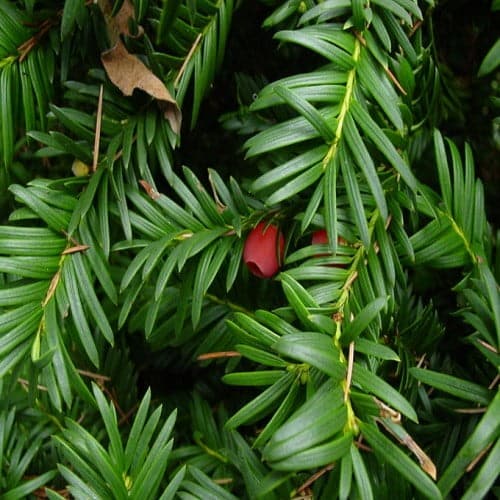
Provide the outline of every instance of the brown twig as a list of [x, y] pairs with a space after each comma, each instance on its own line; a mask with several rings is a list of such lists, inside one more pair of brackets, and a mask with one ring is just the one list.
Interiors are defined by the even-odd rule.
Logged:
[[489, 390], [493, 389], [498, 383], [500, 379], [500, 374], [497, 374], [495, 378], [493, 380], [488, 387]]
[[423, 364], [424, 362], [426, 357], [426, 353], [424, 353], [419, 360], [417, 366], [415, 367], [420, 368]]
[[100, 88], [98, 102], [96, 121], [95, 137], [94, 141], [93, 158], [92, 170], [94, 173], [97, 169], [99, 155], [99, 151], [101, 131], [102, 116], [103, 94], [103, 86], [101, 83]]
[[[38, 31], [31, 37], [20, 45], [17, 50], [20, 53], [19, 62], [21, 62], [26, 58], [29, 53], [40, 41], [50, 30], [53, 27], [57, 25], [62, 17], [63, 13], [63, 9], [60, 9], [55, 15], [54, 17], [43, 20], [38, 26]], [[87, 7], [93, 4], [95, 0], [86, 0], [85, 5]], [[27, 26], [31, 26], [36, 27], [36, 24], [26, 24]]]
[[346, 282], [345, 281], [344, 288], [349, 288], [356, 279], [357, 279], [358, 275], [358, 271], [356, 270], [351, 274]]
[[475, 467], [477, 464], [489, 450], [493, 444], [493, 442], [492, 442], [476, 456], [468, 466], [466, 470], [467, 473], [471, 472]]
[[[44, 499], [48, 498], [47, 490], [47, 486], [42, 486], [36, 490], [32, 493], [36, 498], [40, 499]], [[51, 490], [56, 492], [57, 493], [61, 496], [68, 499], [71, 498], [70, 495], [69, 490], [65, 488], [58, 490], [51, 486]], [[28, 480], [30, 479], [34, 479], [39, 476], [25, 476], [24, 479]]]
[[384, 66], [384, 70], [388, 76], [401, 93], [406, 97], [407, 93], [395, 76], [389, 68]]
[[54, 294], [58, 285], [61, 275], [61, 269], [58, 269], [57, 271], [52, 278], [48, 289], [43, 301], [42, 302], [42, 307], [44, 308], [48, 303]]
[[176, 88], [177, 87], [184, 72], [187, 66], [187, 65], [192, 57], [202, 37], [202, 33], [199, 33], [189, 51], [179, 71], [179, 72], [174, 81], [174, 88]]
[[302, 493], [308, 488], [317, 480], [326, 473], [330, 471], [334, 468], [335, 465], [336, 464], [332, 463], [327, 465], [312, 475], [297, 489], [297, 493]]
[[220, 479], [215, 479], [213, 480], [216, 484], [223, 485], [231, 484], [234, 480], [233, 478], [218, 478]]
[[[381, 64], [382, 67], [387, 75], [402, 94], [406, 96], [407, 92], [405, 90], [399, 82], [388, 66]], [[355, 30], [354, 29], [354, 34], [355, 36], [360, 42], [364, 47], [367, 47], [367, 43], [360, 33]]]
[[422, 26], [423, 22], [422, 20], [417, 20], [410, 31], [408, 36], [410, 39], [421, 26]]
[[361, 434], [358, 439], [354, 443], [357, 448], [367, 452], [371, 452], [373, 451], [370, 447], [366, 445], [362, 442], [363, 438], [363, 437]]
[[62, 14], [62, 10], [57, 13], [57, 18], [45, 19], [39, 26], [38, 32], [20, 45], [17, 49], [20, 54], [19, 62], [23, 62], [26, 58], [31, 50], [33, 50], [44, 36], [49, 32], [51, 28], [59, 23], [59, 19]]
[[[20, 384], [25, 388], [26, 388], [30, 386], [30, 382], [27, 380], [22, 378], [18, 378], [17, 381]], [[47, 392], [48, 390], [48, 388], [47, 387], [40, 384], [37, 384], [37, 389], [42, 391]]]
[[131, 409], [128, 410], [125, 414], [121, 416], [120, 420], [118, 422], [119, 427], [129, 420], [132, 415], [136, 412], [139, 406], [139, 402], [137, 402], [137, 403], [133, 405]]
[[88, 245], [84, 245], [80, 244], [72, 247], [66, 248], [62, 253], [62, 255], [66, 255], [76, 253], [85, 251], [91, 247]]
[[488, 343], [483, 340], [480, 339], [476, 340], [484, 347], [488, 350], [496, 354], [498, 354], [498, 350], [495, 347]]
[[113, 405], [118, 412], [121, 418], [123, 418], [125, 414], [118, 402], [118, 401], [115, 390], [113, 387], [110, 391], [103, 383], [103, 392], [108, 395], [109, 398], [113, 404]]
[[354, 359], [354, 342], [350, 342], [349, 346], [348, 357], [348, 361], [346, 381], [344, 391], [344, 402], [348, 402], [347, 401], [349, 397], [350, 388], [352, 380], [353, 369]]
[[111, 377], [88, 371], [87, 370], [77, 369], [77, 372], [82, 375], [96, 380], [101, 383], [112, 380], [111, 379]]
[[197, 361], [201, 361], [213, 359], [225, 358], [240, 357], [241, 355], [239, 352], [235, 351], [223, 351], [219, 352], [214, 352], [202, 354], [197, 357]]
[[457, 413], [466, 414], [481, 414], [486, 412], [488, 408], [482, 407], [480, 408], [461, 408], [455, 409], [453, 410]]
[[160, 196], [160, 192], [159, 194], [154, 187], [145, 180], [140, 180], [139, 183], [143, 188], [146, 192], [149, 197], [153, 200], [157, 200]]

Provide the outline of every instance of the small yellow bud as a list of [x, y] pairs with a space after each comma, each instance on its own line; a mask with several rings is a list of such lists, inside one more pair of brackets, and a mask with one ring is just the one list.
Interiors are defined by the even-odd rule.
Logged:
[[72, 171], [75, 176], [80, 177], [89, 175], [90, 170], [90, 166], [81, 161], [82, 160], [75, 159], [73, 162], [72, 167]]

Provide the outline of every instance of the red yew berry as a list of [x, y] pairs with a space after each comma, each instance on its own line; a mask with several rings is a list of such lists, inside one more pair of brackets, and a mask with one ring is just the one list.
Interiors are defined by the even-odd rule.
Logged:
[[260, 222], [250, 231], [245, 242], [243, 254], [243, 259], [250, 272], [256, 276], [262, 278], [270, 278], [277, 273], [281, 265], [284, 255], [285, 240], [283, 235], [276, 225]]
[[[320, 244], [328, 244], [329, 241], [327, 232], [324, 228], [313, 233], [311, 242], [313, 245]], [[339, 245], [346, 245], [347, 241], [340, 235], [337, 240]], [[344, 264], [333, 264], [330, 266], [335, 267], [343, 268], [348, 267]], [[328, 253], [322, 253], [317, 255], [317, 257], [321, 257], [331, 255]]]
[[325, 229], [321, 229], [314, 232], [312, 236], [312, 243], [313, 245], [318, 244], [327, 244], [328, 242], [328, 237], [327, 232]]

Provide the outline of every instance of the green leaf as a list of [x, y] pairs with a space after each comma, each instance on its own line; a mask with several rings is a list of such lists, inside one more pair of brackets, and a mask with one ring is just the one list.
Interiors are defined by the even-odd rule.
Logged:
[[345, 377], [346, 367], [340, 360], [340, 353], [333, 343], [332, 337], [320, 333], [312, 332], [301, 332], [287, 335], [280, 338], [273, 346], [276, 351], [285, 356], [301, 362], [308, 363], [334, 379], [339, 381]]
[[87, 305], [90, 312], [102, 334], [111, 345], [114, 345], [114, 334], [109, 322], [106, 314], [96, 294], [88, 271], [80, 254], [77, 253], [72, 255], [71, 260], [75, 275], [79, 284], [80, 295]]
[[69, 265], [63, 267], [63, 279], [73, 318], [73, 322], [78, 334], [83, 347], [92, 363], [97, 367], [99, 366], [99, 356], [95, 342], [84, 310], [79, 291], [79, 284], [75, 269]]
[[116, 305], [118, 301], [118, 296], [115, 284], [111, 276], [109, 266], [106, 255], [103, 249], [99, 244], [98, 239], [94, 239], [91, 234], [89, 226], [86, 220], [80, 224], [80, 233], [84, 242], [85, 240], [90, 247], [85, 251], [85, 255], [97, 279], [101, 285], [108, 298]]
[[26, 304], [34, 302], [42, 302], [44, 296], [47, 291], [49, 283], [48, 281], [37, 281], [29, 284], [14, 286], [7, 286], [2, 285], [2, 289], [0, 289], [0, 307], [10, 307], [15, 305]]
[[205, 229], [191, 235], [179, 243], [178, 247], [179, 249], [179, 256], [177, 262], [178, 270], [181, 271], [186, 261], [200, 252], [210, 245], [213, 241], [222, 236], [227, 230], [225, 227], [219, 227], [214, 229]]
[[419, 231], [411, 236], [410, 242], [414, 250], [415, 263], [419, 265], [429, 265], [436, 268], [450, 268], [463, 266], [470, 261], [470, 255], [468, 254], [462, 239], [454, 229], [449, 219], [445, 217], [441, 217], [433, 220]]
[[181, 484], [185, 476], [186, 471], [186, 467], [184, 464], [177, 472], [174, 476], [169, 482], [168, 486], [166, 487], [159, 500], [173, 500], [177, 491]]
[[283, 368], [289, 365], [288, 363], [277, 356], [261, 349], [255, 347], [242, 344], [238, 344], [234, 347], [241, 353], [241, 355], [257, 363], [278, 368]]
[[45, 228], [23, 227], [0, 226], [0, 254], [26, 256], [49, 256], [59, 255], [63, 250], [66, 244], [65, 240], [50, 230]]
[[272, 407], [276, 406], [277, 402], [289, 388], [293, 382], [295, 375], [291, 373], [285, 373], [280, 379], [243, 407], [230, 418], [226, 423], [226, 427], [233, 429], [241, 425], [253, 422], [261, 418], [270, 411]]
[[298, 0], [288, 0], [281, 5], [277, 8], [263, 21], [262, 26], [268, 28], [272, 27], [284, 21], [297, 11], [300, 1]]
[[352, 341], [356, 340], [358, 336], [362, 333], [375, 318], [386, 304], [387, 302], [387, 297], [379, 297], [367, 305], [357, 314], [352, 322], [348, 323], [344, 330], [342, 337], [342, 341], [346, 345]]
[[261, 324], [257, 321], [246, 314], [237, 312], [234, 316], [235, 321], [249, 334], [257, 340], [267, 346], [270, 346], [278, 340], [279, 340], [280, 336], [275, 333]]
[[184, 166], [183, 171], [189, 186], [199, 202], [202, 210], [210, 219], [213, 224], [224, 226], [224, 220], [215, 202], [212, 197], [210, 197], [200, 181], [191, 170]]
[[[70, 216], [67, 212], [53, 207], [43, 201], [31, 190], [19, 185], [14, 184], [9, 187], [10, 191], [37, 214], [41, 219], [45, 221], [50, 228], [57, 232], [65, 231], [68, 225]], [[51, 195], [54, 196], [55, 193]]]
[[21, 256], [19, 257], [0, 257], [0, 272], [7, 273], [16, 276], [28, 278], [32, 278], [38, 280], [46, 280], [51, 279], [53, 275], [57, 272], [59, 261], [59, 257], [39, 257]]
[[[145, 404], [144, 414], [142, 414], [136, 429], [137, 434], [134, 434], [133, 444], [129, 446], [127, 442], [126, 455], [126, 463], [131, 462], [130, 469], [130, 475], [135, 476], [143, 465], [149, 449], [150, 449], [150, 442], [161, 418], [162, 408], [158, 407], [153, 411], [147, 420], [147, 421], [144, 425], [144, 419], [147, 414], [149, 407]], [[149, 397], [144, 396], [142, 403], [146, 400], [149, 405]]]
[[120, 470], [124, 470], [125, 456], [120, 434], [118, 427], [118, 423], [115, 409], [113, 405], [109, 405], [101, 391], [95, 383], [92, 384], [93, 393], [103, 420], [110, 443], [110, 452], [109, 454], [114, 466]]
[[286, 335], [292, 333], [298, 333], [300, 330], [295, 327], [276, 314], [272, 312], [265, 310], [258, 309], [255, 313], [255, 318], [262, 324], [267, 327], [271, 329], [275, 332], [280, 335]]
[[148, 388], [140, 404], [134, 419], [128, 438], [124, 454], [124, 460], [125, 458], [124, 467], [127, 471], [135, 458], [135, 453], [137, 449], [145, 423], [151, 399], [151, 390]]
[[65, 0], [61, 23], [61, 39], [65, 38], [74, 30], [75, 26], [76, 20], [81, 13], [82, 9], [85, 10], [85, 4], [84, 0]]
[[441, 493], [436, 485], [427, 474], [398, 447], [387, 438], [373, 425], [366, 424], [363, 422], [359, 422], [360, 429], [364, 437], [368, 443], [382, 460], [387, 462], [393, 467], [419, 491], [428, 498], [433, 499], [438, 499], [442, 498]]
[[[395, 0], [373, 0], [373, 3], [381, 7], [382, 9], [387, 10], [393, 13], [397, 16], [401, 18], [407, 25], [412, 26], [412, 20], [410, 16], [406, 10], [398, 4], [402, 3], [401, 0], [393, 1]], [[412, 2], [411, 1], [405, 2], [405, 7], [409, 7], [407, 6]]]
[[354, 166], [350, 158], [347, 153], [346, 149], [341, 147], [339, 154], [339, 160], [348, 198], [352, 216], [354, 219], [364, 246], [367, 248], [370, 246], [370, 237], [367, 219], [359, 187], [358, 180], [354, 171]]
[[71, 235], [75, 230], [86, 215], [92, 205], [102, 178], [105, 172], [105, 169], [101, 167], [93, 174], [85, 190], [80, 198], [76, 208], [73, 212], [67, 231]]
[[438, 482], [438, 486], [443, 496], [446, 497], [465, 472], [470, 463], [490, 444], [498, 440], [500, 429], [500, 422], [498, 418], [500, 410], [500, 393], [497, 392], [488, 409], [474, 429], [462, 447], [442, 474]]
[[323, 14], [328, 13], [333, 18], [350, 13], [351, 7], [351, 0], [325, 0], [325, 1], [313, 6], [308, 8], [302, 16], [300, 20], [300, 24], [304, 24], [312, 20], [317, 18]]
[[380, 180], [376, 171], [375, 165], [370, 154], [363, 141], [354, 121], [349, 113], [345, 116], [344, 126], [345, 138], [350, 152], [355, 159], [356, 163], [363, 173], [369, 185], [375, 201], [383, 219], [386, 220], [388, 216], [388, 211], [384, 193]]
[[[326, 40], [323, 34], [314, 30], [314, 27], [309, 27], [294, 31], [288, 30], [279, 31], [274, 37], [283, 42], [289, 42], [297, 44], [307, 48], [317, 53], [332, 62], [342, 70], [350, 70], [354, 64], [353, 57], [338, 45], [343, 42], [339, 40], [345, 35], [340, 28], [331, 26], [329, 30], [330, 35], [329, 40]], [[349, 37], [349, 38], [352, 43], [352, 37]]]
[[27, 498], [29, 495], [31, 493], [45, 485], [54, 478], [57, 474], [57, 470], [51, 470], [46, 472], [45, 472], [32, 479], [27, 480], [18, 486], [5, 492], [3, 492], [2, 496], [2, 500], [21, 500]]
[[342, 399], [338, 397], [338, 390], [333, 389], [326, 393], [321, 391], [322, 396], [321, 400], [316, 395], [308, 401], [277, 430], [263, 450], [263, 458], [270, 462], [280, 461], [313, 447], [327, 440], [344, 428], [347, 418], [347, 411]]
[[268, 370], [266, 371], [240, 372], [227, 374], [222, 377], [222, 381], [230, 385], [251, 386], [261, 386], [272, 385], [282, 378], [285, 373], [284, 371], [276, 370]]
[[449, 170], [444, 142], [440, 133], [436, 128], [433, 135], [435, 155], [441, 191], [444, 203], [448, 213], [452, 214], [452, 188]]
[[334, 133], [333, 131], [320, 113], [308, 102], [292, 90], [283, 85], [276, 85], [274, 88], [274, 92], [286, 102], [291, 107], [301, 115], [316, 129], [325, 142], [330, 143], [334, 137]]
[[400, 22], [395, 17], [389, 10], [383, 9], [378, 11], [388, 32], [394, 37], [401, 47], [406, 57], [412, 66], [415, 66], [417, 62], [417, 55], [415, 50]]
[[237, 500], [237, 498], [231, 494], [226, 490], [214, 482], [213, 480], [200, 470], [192, 466], [188, 465], [188, 474], [192, 476], [197, 482], [201, 487], [199, 493], [195, 498], [206, 498], [224, 500]]
[[323, 167], [321, 163], [318, 163], [292, 180], [272, 193], [273, 194], [266, 199], [266, 204], [270, 206], [280, 203], [307, 189], [311, 185], [315, 183], [320, 178], [323, 173]]
[[355, 361], [353, 368], [352, 382], [362, 387], [365, 391], [370, 392], [384, 401], [394, 409], [399, 411], [413, 421], [418, 423], [418, 419], [414, 409], [408, 401], [396, 390], [386, 382], [370, 371]]
[[[109, 490], [107, 486], [101, 478], [93, 469], [86, 460], [87, 457], [83, 458], [79, 455], [78, 449], [75, 450], [67, 441], [58, 436], [54, 436], [54, 440], [68, 461], [70, 461], [76, 472], [71, 471], [59, 463], [58, 468], [62, 475], [69, 483], [74, 485], [89, 494], [89, 498], [104, 497], [109, 494]], [[70, 435], [74, 440], [79, 439], [78, 435], [74, 436], [71, 432]], [[92, 484], [92, 489], [87, 485]]]
[[400, 359], [396, 352], [390, 348], [386, 346], [370, 340], [363, 338], [358, 338], [355, 342], [355, 351], [360, 352], [369, 356], [373, 356], [381, 359], [393, 361], [400, 361]]
[[[99, 498], [99, 492], [99, 488], [95, 488], [98, 490], [97, 492], [85, 483], [87, 482], [81, 479], [78, 475], [68, 468], [61, 464], [58, 464], [58, 469], [62, 477], [70, 484], [72, 489], [74, 493], [78, 493], [82, 498]], [[95, 483], [90, 483], [94, 486], [95, 487]], [[107, 494], [107, 491], [104, 492]]]
[[14, 105], [14, 88], [15, 84], [13, 74], [16, 69], [14, 65], [9, 64], [1, 69], [0, 78], [0, 128], [2, 135], [2, 158], [3, 162], [2, 169], [11, 165], [14, 154]]
[[373, 499], [373, 490], [365, 463], [361, 454], [356, 446], [352, 443], [349, 456], [352, 462], [352, 468], [356, 482], [361, 498], [368, 500]]
[[499, 287], [491, 270], [484, 264], [480, 264], [479, 267], [480, 273], [486, 289], [486, 293], [489, 300], [492, 312], [497, 334], [497, 342], [500, 346], [500, 300]]
[[156, 493], [160, 485], [161, 480], [164, 475], [170, 453], [173, 446], [173, 440], [169, 439], [176, 420], [176, 413], [175, 409], [169, 416], [162, 427], [145, 460], [144, 461], [140, 470], [136, 475], [134, 484], [130, 492], [130, 496], [138, 498], [149, 498], [156, 497]]
[[336, 254], [338, 241], [337, 220], [338, 215], [337, 206], [337, 176], [339, 168], [338, 160], [338, 156], [336, 155], [327, 165], [323, 183], [324, 189], [325, 224], [328, 237], [329, 246], [332, 252]]
[[371, 57], [367, 49], [363, 49], [361, 53], [360, 59], [356, 68], [358, 74], [361, 82], [366, 89], [372, 96], [382, 109], [397, 130], [402, 131], [404, 126], [400, 111], [398, 106], [399, 100], [397, 95], [392, 86], [388, 83], [387, 78], [382, 71], [381, 65]]
[[482, 77], [490, 73], [496, 69], [500, 64], [500, 39], [497, 39], [484, 58], [482, 62], [478, 71], [478, 76]]
[[81, 111], [71, 108], [61, 108], [52, 104], [49, 104], [50, 109], [63, 125], [83, 139], [92, 142], [94, 138], [94, 133], [95, 119], [89, 115]]
[[193, 288], [192, 307], [192, 322], [194, 327], [197, 326], [200, 318], [204, 297], [213, 281], [216, 277], [233, 245], [233, 238], [226, 237], [217, 241], [203, 253], [198, 264]]
[[274, 413], [273, 415], [266, 425], [261, 431], [253, 443], [253, 448], [258, 448], [265, 444], [275, 433], [280, 427], [293, 409], [298, 397], [300, 386], [299, 382], [295, 381], [292, 385], [290, 390]]
[[353, 100], [350, 108], [356, 123], [373, 142], [374, 144], [398, 172], [411, 189], [415, 191], [417, 187], [416, 179], [406, 163], [400, 156], [395, 148], [384, 133], [363, 107], [357, 101]]
[[500, 462], [500, 439], [498, 439], [475, 477], [472, 483], [467, 489], [462, 498], [462, 500], [474, 500], [480, 498], [485, 498], [491, 490], [499, 474], [499, 469], [498, 465]]
[[352, 442], [352, 436], [348, 434], [327, 443], [311, 448], [279, 461], [270, 463], [274, 470], [286, 471], [308, 470], [326, 465], [330, 463], [335, 462], [340, 459], [348, 453]]
[[[317, 138], [319, 135], [316, 129], [303, 116], [285, 121], [263, 131], [252, 137], [246, 141], [245, 146], [248, 149], [246, 155], [247, 158], [303, 142], [312, 139]], [[338, 111], [337, 107], [329, 107], [329, 108], [318, 110], [318, 112], [325, 122], [331, 123], [334, 128]]]
[[396, 253], [393, 244], [393, 240], [389, 238], [386, 228], [385, 228], [383, 220], [379, 218], [376, 222], [375, 231], [375, 235], [380, 251], [377, 257], [377, 255], [373, 248], [370, 250], [369, 257], [370, 257], [369, 261], [373, 260], [377, 262], [380, 257], [384, 269], [386, 278], [384, 279], [382, 285], [387, 286], [387, 290], [393, 289], [396, 282], [396, 265], [395, 261], [400, 261], [394, 257]]
[[318, 308], [319, 306], [305, 288], [300, 285], [289, 273], [281, 273], [280, 276], [282, 283], [283, 290], [290, 304], [300, 320], [307, 328], [316, 329], [314, 323], [312, 322], [308, 308]]
[[492, 392], [480, 385], [446, 374], [421, 368], [414, 367], [410, 369], [411, 375], [421, 382], [443, 391], [464, 400], [470, 401], [484, 405], [489, 405], [493, 395]]

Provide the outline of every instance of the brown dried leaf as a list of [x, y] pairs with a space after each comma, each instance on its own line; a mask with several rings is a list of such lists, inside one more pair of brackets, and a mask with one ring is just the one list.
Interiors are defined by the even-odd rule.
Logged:
[[160, 193], [158, 193], [154, 187], [145, 180], [140, 180], [139, 183], [143, 188], [151, 199], [156, 200], [160, 197]]
[[389, 418], [377, 418], [377, 419], [389, 433], [393, 435], [401, 444], [409, 449], [416, 457], [422, 469], [431, 477], [436, 481], [437, 474], [437, 470], [435, 465], [431, 459], [420, 447], [401, 425], [395, 423]]
[[176, 102], [164, 84], [137, 56], [130, 54], [120, 38], [121, 33], [131, 37], [129, 30], [129, 19], [135, 17], [134, 8], [130, 0], [125, 0], [119, 12], [113, 17], [111, 13], [112, 6], [110, 0], [98, 0], [99, 7], [103, 13], [108, 29], [108, 34], [113, 47], [101, 54], [101, 60], [109, 78], [126, 96], [130, 96], [136, 88], [141, 89], [157, 100], [164, 111], [164, 116], [169, 122], [172, 129], [177, 135], [180, 131], [181, 121], [181, 112]]
[[169, 122], [173, 131], [177, 134], [180, 130], [181, 120], [181, 113], [176, 102], [162, 81], [148, 68], [144, 64], [138, 57], [129, 53], [121, 40], [118, 40], [117, 44], [111, 49], [101, 54], [101, 60], [110, 80], [121, 90], [124, 95], [128, 96], [132, 95], [134, 89], [138, 88], [144, 91], [159, 101], [164, 109], [164, 116]]
[[132, 36], [129, 30], [129, 18], [135, 19], [135, 14], [134, 7], [130, 0], [124, 0], [122, 6], [114, 18], [117, 27], [120, 34], [125, 34], [128, 36]]
[[[120, 35], [124, 34], [133, 38], [134, 36], [129, 30], [129, 18], [135, 19], [135, 14], [134, 7], [130, 0], [124, 0], [121, 8], [115, 16], [111, 16], [112, 8], [112, 2], [109, 0], [97, 0], [98, 5], [102, 12], [105, 20], [111, 45], [115, 45], [118, 40]], [[143, 31], [142, 27], [139, 27], [139, 32], [135, 37], [142, 35]]]

